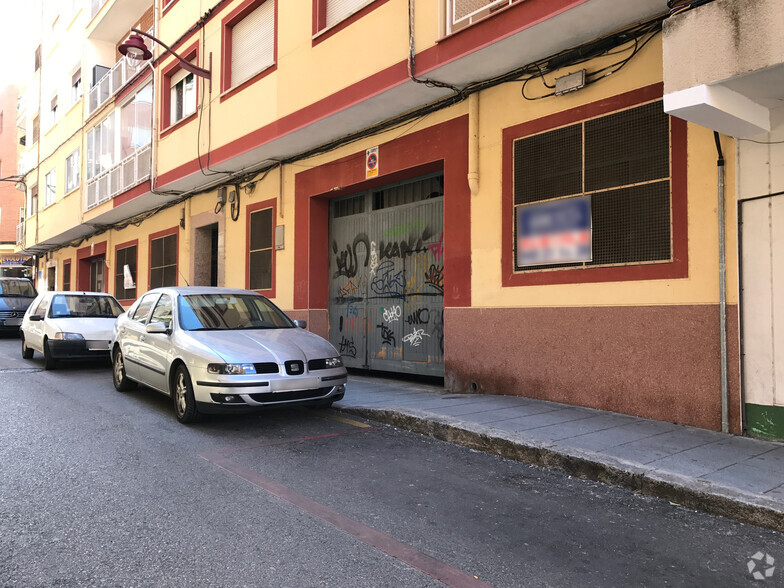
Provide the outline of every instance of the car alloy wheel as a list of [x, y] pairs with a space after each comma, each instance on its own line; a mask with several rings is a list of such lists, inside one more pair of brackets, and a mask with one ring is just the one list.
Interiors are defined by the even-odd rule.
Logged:
[[121, 351], [118, 348], [114, 355], [113, 364], [113, 382], [116, 389], [123, 392], [135, 388], [136, 383], [127, 378], [124, 365], [124, 359]]
[[45, 370], [51, 370], [55, 369], [56, 365], [56, 361], [52, 355], [50, 348], [48, 339], [45, 338], [43, 348], [44, 362], [44, 366]]
[[185, 424], [194, 422], [198, 420], [200, 416], [196, 406], [191, 380], [188, 372], [184, 365], [179, 365], [176, 371], [174, 381], [173, 399], [175, 407], [175, 411], [178, 421]]

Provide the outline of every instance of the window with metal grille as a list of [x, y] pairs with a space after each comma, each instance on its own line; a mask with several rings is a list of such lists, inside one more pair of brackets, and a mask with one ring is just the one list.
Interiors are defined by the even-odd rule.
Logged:
[[273, 232], [273, 212], [272, 207], [252, 212], [249, 217], [249, 289], [254, 290], [268, 290], [272, 288]]
[[224, 23], [224, 47], [230, 47], [230, 52], [226, 52], [225, 73], [222, 86], [224, 91], [239, 85], [275, 64], [275, 37], [276, 33], [275, 12], [275, 0], [253, 0]]
[[[122, 248], [116, 251], [115, 267], [114, 275], [115, 279], [115, 297], [119, 300], [136, 300], [136, 283], [137, 249], [136, 245], [131, 246]], [[128, 265], [129, 269], [134, 285], [130, 288], [125, 288], [125, 266]]]
[[[663, 110], [661, 101], [657, 101], [514, 141], [514, 180], [515, 232], [518, 242], [515, 252], [515, 265], [517, 270], [570, 267], [623, 265], [672, 261], [671, 227], [670, 120]], [[529, 263], [526, 256], [521, 256], [519, 243], [523, 236], [517, 220], [539, 203], [561, 201], [566, 204], [578, 198], [589, 200], [590, 261]], [[563, 238], [562, 234], [555, 236], [556, 241]]]
[[169, 286], [176, 286], [177, 282], [177, 234], [175, 233], [158, 238], [150, 239], [150, 288]]

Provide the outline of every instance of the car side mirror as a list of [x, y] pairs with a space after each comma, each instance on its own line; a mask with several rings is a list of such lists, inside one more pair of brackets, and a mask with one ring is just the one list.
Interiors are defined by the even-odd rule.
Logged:
[[42, 321], [44, 318], [44, 316], [40, 314], [34, 314], [29, 316], [29, 320], [32, 321]]
[[303, 320], [294, 320], [294, 322], [295, 326], [302, 329], [306, 329], [307, 325], [307, 321]]
[[154, 322], [148, 324], [145, 329], [147, 333], [152, 334], [168, 334], [169, 330], [164, 323], [160, 322]]

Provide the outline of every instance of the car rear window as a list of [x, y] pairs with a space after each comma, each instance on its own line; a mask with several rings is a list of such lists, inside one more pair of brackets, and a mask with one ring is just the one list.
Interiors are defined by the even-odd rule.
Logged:
[[109, 296], [75, 295], [57, 295], [52, 298], [51, 309], [51, 318], [115, 318], [124, 311], [123, 309], [115, 299]]

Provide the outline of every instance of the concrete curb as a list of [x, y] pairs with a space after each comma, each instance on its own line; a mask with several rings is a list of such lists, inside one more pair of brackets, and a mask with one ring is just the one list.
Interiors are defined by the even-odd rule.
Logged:
[[756, 495], [695, 478], [658, 471], [596, 453], [563, 446], [555, 442], [545, 442], [526, 436], [414, 409], [380, 409], [334, 406], [336, 410], [491, 454], [560, 471], [576, 477], [600, 482], [668, 500], [681, 506], [733, 519], [741, 522], [784, 532], [784, 512], [775, 502]]

